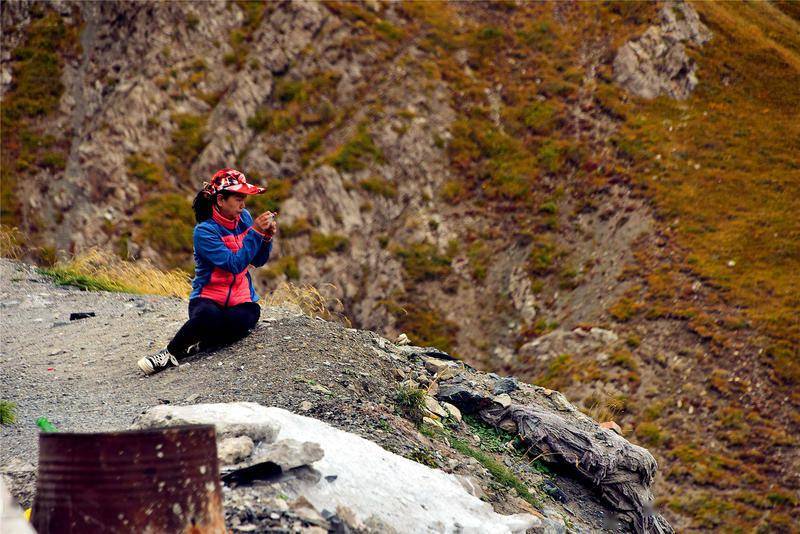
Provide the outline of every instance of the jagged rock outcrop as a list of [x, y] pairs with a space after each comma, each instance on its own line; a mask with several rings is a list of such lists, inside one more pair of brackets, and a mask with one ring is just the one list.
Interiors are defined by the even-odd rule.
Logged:
[[615, 81], [636, 96], [651, 99], [663, 94], [676, 99], [686, 99], [698, 83], [695, 63], [686, 53], [685, 44], [701, 46], [712, 38], [711, 32], [701, 21], [696, 11], [684, 1], [667, 3], [659, 12], [660, 24], [650, 26], [641, 37], [627, 42], [619, 50], [613, 64]]
[[657, 467], [656, 461], [646, 449], [632, 444], [612, 430], [602, 427], [580, 412], [559, 393], [539, 387], [524, 385], [524, 404], [516, 402], [507, 394], [496, 395], [492, 392], [502, 379], [496, 381], [483, 377], [468, 381], [461, 375], [440, 384], [436, 398], [453, 404], [468, 414], [475, 414], [494, 426], [515, 432], [546, 461], [559, 465], [563, 469], [574, 471], [575, 475], [599, 491], [602, 497], [635, 532], [669, 533], [674, 531], [665, 519], [653, 511], [654, 498], [651, 489]]

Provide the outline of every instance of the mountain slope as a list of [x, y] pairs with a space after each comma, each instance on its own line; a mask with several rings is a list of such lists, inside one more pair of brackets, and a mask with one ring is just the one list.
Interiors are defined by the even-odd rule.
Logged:
[[[257, 181], [269, 177], [269, 190], [256, 207], [280, 208], [281, 234], [273, 261], [256, 276], [266, 291], [289, 279], [312, 283], [340, 301], [354, 324], [453, 351], [481, 369], [509, 371], [541, 385], [561, 388], [583, 409], [616, 417], [625, 432], [654, 450], [667, 475], [656, 483], [677, 495], [663, 502], [679, 530], [788, 529], [797, 516], [798, 345], [798, 163], [798, 19], [791, 3], [692, 3], [711, 38], [678, 42], [676, 77], [681, 99], [635, 97], [616, 83], [615, 58], [627, 43], [695, 18], [681, 3], [402, 3], [208, 3], [199, 4], [59, 4], [59, 12], [22, 3], [3, 3], [3, 100], [4, 131], [22, 124], [19, 136], [3, 135], [3, 221], [23, 228], [43, 262], [60, 252], [98, 245], [170, 266], [190, 266], [191, 193], [217, 166], [236, 165]], [[601, 347], [575, 334], [599, 325], [619, 336]], [[26, 80], [50, 80], [52, 92], [24, 100]]]

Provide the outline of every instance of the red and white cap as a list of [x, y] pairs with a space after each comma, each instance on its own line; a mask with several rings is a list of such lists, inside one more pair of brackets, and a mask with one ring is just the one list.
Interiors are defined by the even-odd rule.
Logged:
[[218, 171], [212, 177], [210, 182], [205, 182], [203, 188], [208, 195], [212, 195], [222, 191], [227, 191], [250, 195], [261, 194], [267, 190], [261, 187], [255, 186], [248, 183], [244, 174], [232, 168], [226, 168]]

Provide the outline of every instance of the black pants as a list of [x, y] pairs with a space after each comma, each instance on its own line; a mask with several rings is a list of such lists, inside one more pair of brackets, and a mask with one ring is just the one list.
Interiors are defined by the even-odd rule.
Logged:
[[257, 303], [249, 302], [226, 308], [207, 298], [195, 298], [190, 300], [188, 309], [189, 319], [179, 330], [167, 347], [170, 353], [178, 358], [186, 356], [188, 348], [199, 342], [201, 350], [209, 350], [230, 344], [246, 336], [259, 320], [260, 314], [260, 307]]

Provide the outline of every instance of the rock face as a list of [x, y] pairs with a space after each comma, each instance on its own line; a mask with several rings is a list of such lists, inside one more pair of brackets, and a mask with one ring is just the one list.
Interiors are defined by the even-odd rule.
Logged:
[[619, 49], [613, 65], [615, 81], [631, 93], [644, 98], [651, 99], [663, 94], [675, 99], [686, 99], [698, 83], [695, 62], [686, 54], [685, 43], [701, 46], [711, 39], [712, 35], [709, 29], [701, 22], [697, 13], [691, 6], [684, 2], [670, 2], [660, 10], [660, 23], [649, 27], [641, 37], [628, 42]]

